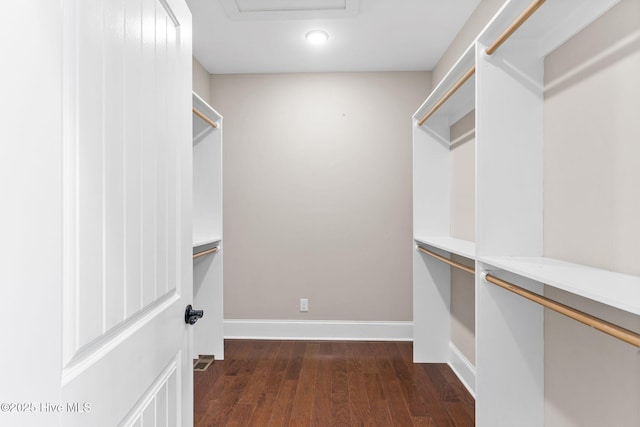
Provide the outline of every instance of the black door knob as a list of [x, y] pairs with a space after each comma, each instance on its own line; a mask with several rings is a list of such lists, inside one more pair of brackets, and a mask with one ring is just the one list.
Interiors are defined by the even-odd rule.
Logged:
[[185, 314], [185, 323], [192, 325], [194, 325], [198, 320], [198, 319], [202, 318], [204, 314], [204, 310], [194, 310], [190, 304], [186, 307]]

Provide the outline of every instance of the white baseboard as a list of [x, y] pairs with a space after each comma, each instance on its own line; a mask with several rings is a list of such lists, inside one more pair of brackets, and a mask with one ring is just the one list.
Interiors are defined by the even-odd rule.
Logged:
[[449, 362], [448, 364], [466, 388], [475, 399], [476, 369], [452, 342], [449, 343], [450, 353]]
[[413, 337], [413, 322], [391, 321], [387, 322], [379, 321], [346, 321], [298, 320], [271, 320], [249, 319], [225, 319], [224, 324], [224, 337], [230, 339], [267, 339], [290, 340], [338, 340], [361, 341], [411, 341]]

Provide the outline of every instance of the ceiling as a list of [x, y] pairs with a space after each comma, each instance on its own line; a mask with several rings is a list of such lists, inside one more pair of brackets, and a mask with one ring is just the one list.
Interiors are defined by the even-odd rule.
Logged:
[[[432, 70], [460, 29], [477, 5], [480, 0], [186, 0], [193, 14], [193, 43], [194, 55], [211, 74], [305, 72], [392, 71]], [[312, 29], [321, 29], [329, 33], [329, 41], [319, 46], [310, 45], [305, 39], [305, 34]]]

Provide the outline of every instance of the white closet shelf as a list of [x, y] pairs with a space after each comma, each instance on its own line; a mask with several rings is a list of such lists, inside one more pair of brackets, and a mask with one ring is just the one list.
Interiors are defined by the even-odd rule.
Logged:
[[[561, 1], [546, 1], [509, 39], [513, 41], [524, 41], [536, 50], [537, 56], [541, 58], [547, 55], [619, 2], [621, 0], [563, 0]], [[489, 44], [498, 37], [531, 2], [531, 0], [509, 0], [504, 5], [482, 32], [479, 38], [481, 42]]]
[[[461, 57], [436, 87], [413, 115], [414, 120], [419, 120], [440, 101], [440, 100], [458, 81], [469, 69], [475, 65], [475, 50], [473, 42]], [[431, 120], [446, 119], [447, 125], [451, 125], [470, 112], [475, 108], [475, 77], [471, 76], [422, 126], [427, 126]]]
[[545, 284], [640, 316], [640, 277], [615, 272], [544, 257], [491, 257], [479, 257], [481, 262], [498, 268]]
[[[203, 135], [207, 135], [208, 132], [220, 130], [222, 116], [214, 109], [194, 92], [192, 92], [192, 106], [194, 110], [194, 119], [192, 122], [192, 126], [194, 142], [199, 141]], [[203, 115], [212, 123], [216, 125], [216, 127], [212, 127], [212, 125], [198, 116], [195, 112], [196, 110]]]
[[470, 241], [454, 238], [447, 236], [430, 236], [426, 237], [414, 237], [414, 241], [419, 244], [422, 244], [430, 246], [458, 255], [474, 260], [476, 259], [475, 250], [475, 243]]
[[[219, 121], [223, 117], [219, 113], [198, 95], [194, 92], [192, 92], [192, 106], [204, 114], [210, 119], [215, 122]], [[200, 118], [197, 119], [200, 120]]]
[[205, 246], [207, 246], [220, 243], [223, 239], [220, 237], [194, 237], [193, 240], [193, 249], [199, 248]]

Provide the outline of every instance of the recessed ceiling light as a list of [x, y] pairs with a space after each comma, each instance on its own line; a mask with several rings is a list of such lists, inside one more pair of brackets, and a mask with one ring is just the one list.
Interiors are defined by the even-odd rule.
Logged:
[[310, 43], [316, 45], [326, 43], [329, 37], [328, 33], [322, 30], [313, 30], [308, 32], [307, 32], [305, 36], [306, 40]]

